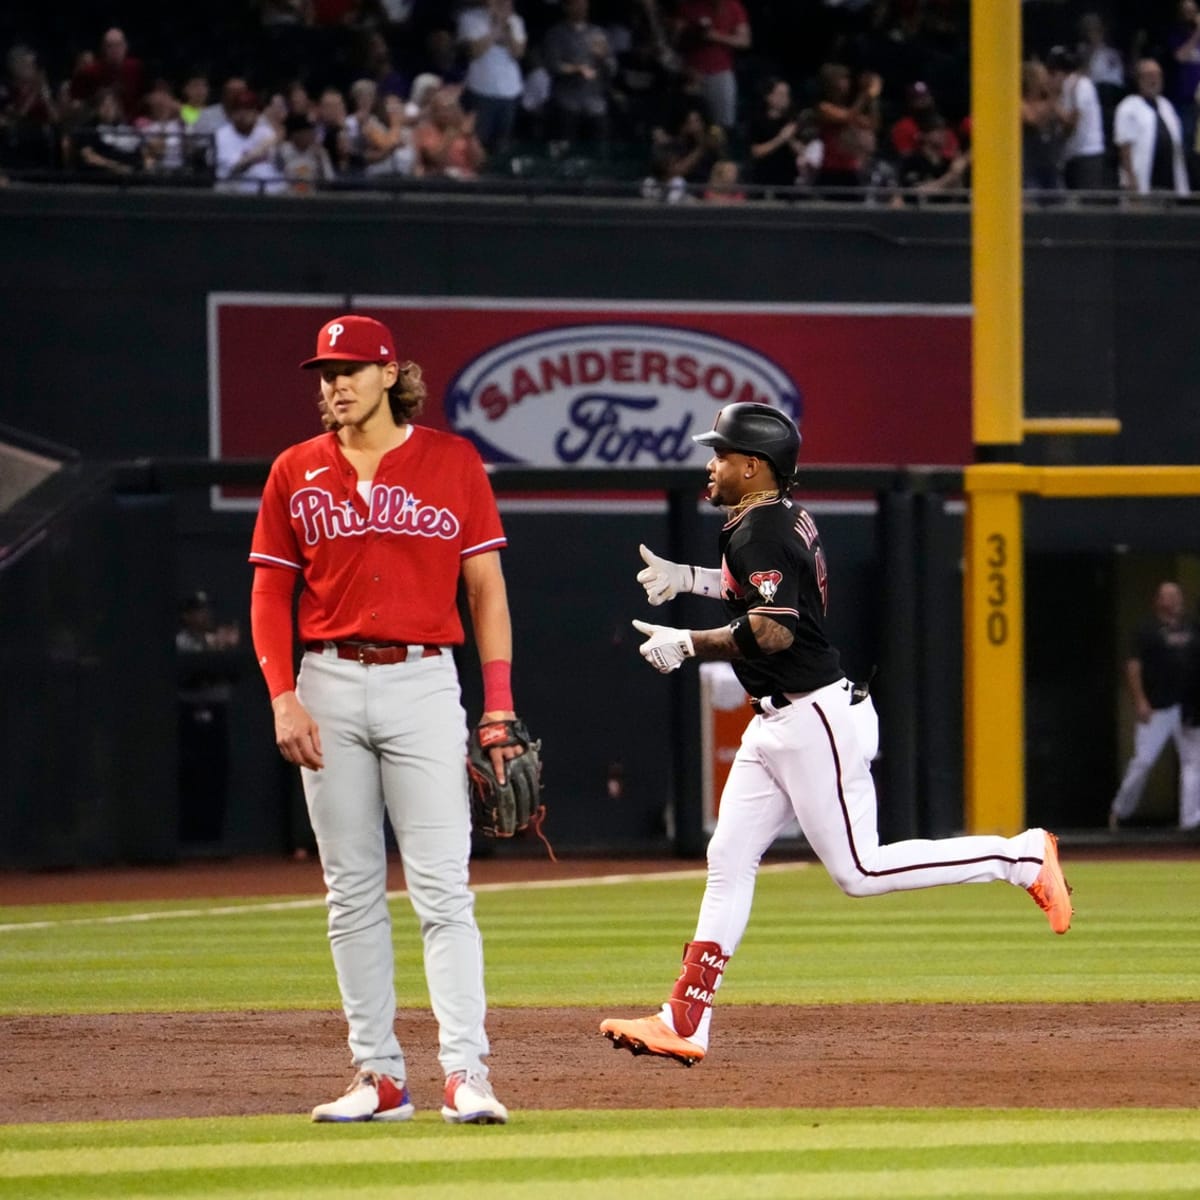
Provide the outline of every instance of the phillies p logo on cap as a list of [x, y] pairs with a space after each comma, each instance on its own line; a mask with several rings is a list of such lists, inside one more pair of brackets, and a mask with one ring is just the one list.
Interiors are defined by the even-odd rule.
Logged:
[[358, 315], [345, 315], [334, 318], [324, 325], [318, 333], [315, 356], [299, 364], [304, 368], [311, 368], [327, 361], [344, 361], [384, 363], [396, 361], [395, 343], [390, 331], [383, 323], [372, 318]]

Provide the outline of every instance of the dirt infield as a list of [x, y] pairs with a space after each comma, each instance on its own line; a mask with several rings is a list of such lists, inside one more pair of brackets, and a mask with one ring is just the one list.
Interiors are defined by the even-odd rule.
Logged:
[[[588, 1008], [496, 1009], [489, 1015], [493, 1078], [499, 1094], [513, 1109], [683, 1107], [931, 1106], [1048, 1107], [1197, 1106], [1200, 1084], [1193, 1060], [1200, 1014], [1197, 1004], [1064, 1005], [908, 1005], [728, 1007], [717, 1011], [711, 1054], [695, 1069], [615, 1051], [596, 1031], [600, 1020], [612, 1011]], [[0, 1018], [7, 1086], [0, 1098], [0, 1123], [306, 1112], [313, 1104], [337, 1096], [349, 1079], [344, 1023], [339, 1012], [139, 1014]], [[320, 893], [320, 871], [314, 863], [254, 861], [106, 872], [0, 875], [0, 903]], [[583, 860], [554, 864], [501, 858], [472, 865], [475, 884], [532, 876], [541, 879], [696, 868], [699, 863]], [[440, 1105], [435, 1023], [426, 1011], [401, 1012], [397, 1027], [408, 1054], [411, 1089], [420, 1110]]]

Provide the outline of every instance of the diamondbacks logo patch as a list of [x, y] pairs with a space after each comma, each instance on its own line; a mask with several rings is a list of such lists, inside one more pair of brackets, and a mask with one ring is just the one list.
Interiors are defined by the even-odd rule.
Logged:
[[763, 599], [769, 602], [773, 600], [782, 581], [782, 573], [777, 570], [753, 572], [749, 577], [749, 583], [758, 590]]

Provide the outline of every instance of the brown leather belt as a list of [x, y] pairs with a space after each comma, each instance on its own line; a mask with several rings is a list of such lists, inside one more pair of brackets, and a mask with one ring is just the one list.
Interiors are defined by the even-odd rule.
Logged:
[[391, 665], [408, 661], [410, 656], [410, 649], [420, 649], [420, 658], [439, 656], [443, 652], [441, 646], [428, 644], [412, 647], [404, 643], [333, 642], [305, 642], [305, 650], [321, 653], [332, 647], [338, 658], [357, 662], [363, 665]]

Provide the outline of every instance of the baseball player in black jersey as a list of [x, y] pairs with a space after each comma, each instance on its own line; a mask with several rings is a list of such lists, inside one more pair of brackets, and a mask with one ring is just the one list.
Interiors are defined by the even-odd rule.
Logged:
[[734, 403], [720, 410], [713, 429], [694, 438], [714, 451], [707, 465], [710, 501], [728, 512], [720, 537], [721, 567], [705, 568], [669, 562], [641, 546], [645, 566], [637, 576], [654, 606], [686, 591], [721, 601], [728, 623], [702, 631], [632, 622], [646, 636], [639, 653], [660, 672], [669, 673], [689, 658], [729, 661], [751, 699], [754, 715], [746, 728], [721, 797], [717, 826], [707, 850], [708, 876], [693, 941], [685, 945], [682, 970], [658, 1014], [634, 1019], [605, 1019], [599, 1028], [617, 1047], [676, 1059], [689, 1067], [707, 1054], [714, 995], [747, 927], [760, 858], [794, 815], [811, 848], [843, 891], [855, 897], [951, 884], [1002, 880], [1027, 889], [1058, 934], [1068, 931], [1072, 914], [1070, 891], [1059, 864], [1055, 836], [1035, 827], [1014, 837], [978, 836], [879, 844], [875, 792], [870, 766], [878, 745], [878, 723], [869, 694], [846, 679], [824, 628], [828, 597], [828, 571], [820, 537], [811, 515], [790, 498], [801, 437], [789, 417], [768, 404]]

